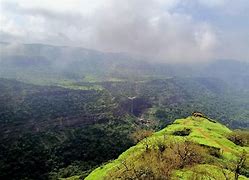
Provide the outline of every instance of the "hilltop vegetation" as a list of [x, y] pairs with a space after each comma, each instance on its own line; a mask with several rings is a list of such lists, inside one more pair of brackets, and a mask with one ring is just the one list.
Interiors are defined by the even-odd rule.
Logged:
[[[171, 125], [147, 138], [144, 139], [139, 143], [120, 155], [119, 158], [94, 170], [85, 180], [118, 179], [201, 179], [245, 179], [249, 178], [249, 148], [248, 144], [236, 145], [233, 141], [229, 140], [228, 136], [233, 136], [231, 130], [215, 121], [209, 121], [208, 119], [196, 117], [189, 117], [185, 119], [178, 119]], [[243, 136], [244, 140], [248, 142], [249, 141], [248, 136], [248, 132], [243, 132], [247, 135]], [[190, 133], [179, 133], [185, 131], [186, 131], [186, 128]]]

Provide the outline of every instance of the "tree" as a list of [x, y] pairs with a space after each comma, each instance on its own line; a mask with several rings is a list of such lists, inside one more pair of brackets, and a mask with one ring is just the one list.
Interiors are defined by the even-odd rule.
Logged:
[[201, 162], [202, 160], [202, 155], [203, 148], [189, 141], [185, 141], [187, 142], [180, 143], [176, 143], [171, 145], [171, 148], [177, 157], [178, 159], [178, 165], [180, 169], [185, 167], [188, 165], [190, 165]]
[[140, 129], [138, 130], [131, 135], [132, 138], [135, 143], [137, 143], [141, 141], [143, 142], [141, 143], [145, 146], [145, 150], [148, 151], [149, 149], [149, 141], [148, 137], [152, 135], [155, 132], [151, 130]]
[[239, 179], [239, 175], [241, 174], [241, 170], [245, 164], [247, 156], [246, 158], [246, 153], [244, 150], [243, 152], [239, 157], [235, 166], [234, 171], [235, 175], [234, 179], [237, 180]]

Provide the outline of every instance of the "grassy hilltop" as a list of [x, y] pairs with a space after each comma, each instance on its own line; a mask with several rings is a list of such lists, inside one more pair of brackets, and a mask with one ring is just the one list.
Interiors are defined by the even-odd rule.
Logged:
[[[249, 165], [248, 158], [249, 154], [248, 137], [247, 132], [233, 132], [222, 124], [204, 118], [191, 116], [185, 119], [178, 119], [171, 125], [160, 131], [155, 133], [151, 136], [144, 139], [120, 155], [119, 158], [96, 169], [84, 179], [88, 180], [115, 179], [166, 179], [170, 177], [172, 179], [233, 179], [237, 175], [241, 179], [249, 179]], [[75, 176], [68, 179], [76, 179], [80, 178], [79, 176]]]

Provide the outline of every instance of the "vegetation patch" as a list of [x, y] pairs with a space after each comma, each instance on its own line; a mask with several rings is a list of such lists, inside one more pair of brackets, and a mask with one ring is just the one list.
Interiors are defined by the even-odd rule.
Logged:
[[166, 179], [170, 178], [173, 170], [176, 169], [181, 169], [185, 167], [191, 166], [195, 164], [203, 162], [203, 157], [202, 153], [205, 152], [203, 148], [191, 142], [186, 141], [188, 142], [170, 143], [164, 151], [161, 151], [160, 148], [152, 148], [148, 151], [141, 153], [139, 157], [142, 161], [140, 162], [136, 161], [135, 156], [133, 161], [129, 161], [125, 160], [121, 161], [119, 166], [116, 167], [114, 171], [110, 171], [105, 179], [116, 179], [118, 176], [121, 179]]
[[200, 145], [203, 147], [207, 149], [208, 153], [212, 156], [219, 158], [221, 158], [222, 157], [221, 150], [220, 148], [213, 147], [204, 145]]
[[247, 131], [237, 130], [233, 132], [228, 135], [228, 139], [237, 145], [242, 146], [242, 147], [245, 146], [249, 146], [249, 132]]
[[183, 128], [185, 129], [173, 132], [173, 135], [178, 136], [187, 136], [191, 133], [191, 129], [187, 128]]

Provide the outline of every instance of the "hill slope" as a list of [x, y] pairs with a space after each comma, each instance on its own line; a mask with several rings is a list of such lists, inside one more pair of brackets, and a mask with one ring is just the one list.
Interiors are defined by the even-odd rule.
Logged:
[[[108, 93], [102, 90], [86, 89], [75, 89], [52, 86], [41, 86], [28, 84], [13, 80], [0, 79], [0, 179], [10, 179], [14, 180], [25, 179], [52, 179], [58, 179], [57, 176], [69, 177], [75, 175], [76, 172], [88, 171], [94, 167], [98, 166], [111, 159], [115, 158], [133, 144], [128, 135], [132, 130], [133, 118], [118, 111], [116, 104]], [[108, 151], [110, 156], [102, 156], [104, 151]], [[69, 174], [68, 169], [73, 169]]]
[[[239, 179], [248, 179], [248, 160], [249, 150], [248, 143], [245, 147], [237, 145], [228, 139], [227, 136], [233, 132], [226, 127], [212, 120], [198, 117], [187, 117], [189, 118], [176, 120], [173, 124], [145, 139], [119, 156], [119, 158], [93, 171], [85, 180], [117, 179], [118, 178], [125, 179], [129, 178], [134, 179], [167, 179], [167, 177], [171, 177], [171, 179], [193, 179], [193, 177], [204, 179], [219, 179], [232, 178], [235, 176], [234, 172], [241, 159], [245, 160], [245, 161], [238, 172], [244, 175], [239, 175]], [[73, 177], [70, 179], [77, 179], [77, 177]]]

